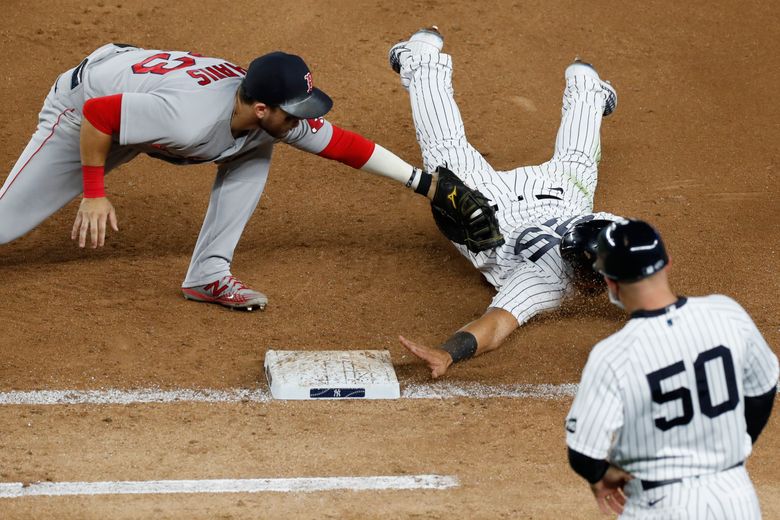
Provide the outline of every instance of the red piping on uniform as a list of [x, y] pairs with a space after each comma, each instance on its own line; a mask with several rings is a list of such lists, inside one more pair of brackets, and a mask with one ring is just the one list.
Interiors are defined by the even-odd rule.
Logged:
[[374, 142], [360, 135], [350, 131], [344, 130], [332, 124], [333, 133], [329, 143], [318, 155], [325, 158], [337, 160], [354, 168], [359, 169], [367, 162], [373, 153], [375, 146]]
[[42, 143], [29, 158], [16, 174], [11, 182], [7, 187], [5, 191], [0, 195], [1, 200], [4, 196], [10, 189], [12, 185], [33, 158], [42, 148], [46, 143], [53, 135], [55, 130], [61, 119], [66, 113], [76, 111], [72, 108], [66, 110], [59, 115], [50, 133], [44, 140]]

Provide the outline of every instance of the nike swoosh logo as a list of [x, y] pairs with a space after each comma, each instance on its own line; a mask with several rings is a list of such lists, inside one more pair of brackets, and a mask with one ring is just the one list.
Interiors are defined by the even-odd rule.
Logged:
[[649, 507], [653, 507], [658, 503], [667, 497], [663, 496], [661, 498], [654, 500], [652, 500], [648, 501], [648, 505]]

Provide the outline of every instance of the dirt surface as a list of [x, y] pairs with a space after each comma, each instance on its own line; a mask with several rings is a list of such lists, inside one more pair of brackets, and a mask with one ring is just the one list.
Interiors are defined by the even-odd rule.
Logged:
[[[775, 56], [780, 35], [780, 8], [772, 2], [547, 2], [330, 2], [258, 3], [113, 1], [32, 3], [5, 0], [0, 41], [0, 165], [8, 173], [36, 127], [36, 114], [54, 78], [106, 41], [197, 51], [245, 65], [254, 57], [277, 48], [303, 55], [318, 83], [336, 101], [329, 120], [370, 137], [414, 164], [420, 162], [408, 100], [385, 59], [388, 46], [422, 26], [438, 23], [455, 62], [454, 87], [471, 141], [497, 169], [541, 163], [550, 156], [559, 119], [563, 69], [576, 54], [588, 58], [618, 88], [619, 108], [602, 126], [603, 155], [596, 209], [651, 220], [662, 232], [673, 257], [672, 280], [681, 295], [728, 294], [745, 306], [771, 345], [780, 345], [780, 317], [774, 305], [780, 292], [778, 153], [780, 105], [772, 102], [780, 76]], [[426, 381], [427, 371], [402, 351], [396, 335], [434, 344], [483, 312], [494, 292], [437, 231], [424, 200], [394, 183], [279, 145], [264, 196], [240, 242], [232, 272], [271, 298], [265, 313], [244, 314], [182, 300], [179, 290], [204, 215], [214, 166], [177, 167], [142, 157], [109, 175], [106, 185], [121, 225], [101, 251], [81, 251], [68, 239], [78, 200], [24, 237], [0, 249], [0, 391], [111, 388], [250, 388], [263, 385], [262, 360], [265, 349], [389, 349], [403, 383]], [[458, 475], [462, 485], [457, 490], [400, 492], [0, 499], [0, 518], [453, 518], [600, 518], [585, 484], [567, 468], [562, 423], [570, 400], [458, 399], [437, 401], [269, 404], [0, 407], [0, 482], [131, 480], [440, 473]], [[449, 381], [495, 384], [576, 382], [593, 343], [622, 326], [622, 316], [603, 299], [576, 302], [523, 326], [500, 350], [453, 369]], [[780, 470], [770, 464], [780, 446], [777, 418], [773, 418], [749, 463], [767, 518], [780, 517]]]

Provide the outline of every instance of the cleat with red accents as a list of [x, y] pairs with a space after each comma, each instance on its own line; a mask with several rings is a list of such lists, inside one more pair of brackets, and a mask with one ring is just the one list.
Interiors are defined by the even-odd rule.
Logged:
[[251, 311], [257, 309], [263, 311], [268, 302], [267, 296], [248, 287], [232, 275], [228, 275], [204, 285], [192, 287], [182, 287], [182, 293], [186, 299], [199, 302], [214, 303], [233, 309]]

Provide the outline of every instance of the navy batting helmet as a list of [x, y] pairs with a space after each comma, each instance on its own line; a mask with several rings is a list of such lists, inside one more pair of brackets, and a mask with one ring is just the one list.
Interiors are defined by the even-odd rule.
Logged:
[[597, 258], [594, 268], [603, 275], [613, 280], [627, 283], [635, 282], [652, 275], [663, 269], [669, 261], [663, 242], [658, 232], [649, 224], [639, 219], [614, 223], [602, 231], [598, 237]]
[[593, 268], [597, 255], [597, 243], [600, 232], [614, 222], [610, 220], [596, 219], [585, 222], [578, 223], [563, 235], [560, 244], [561, 257], [573, 268], [576, 282], [582, 287], [587, 286], [598, 286], [603, 289], [603, 279]]

